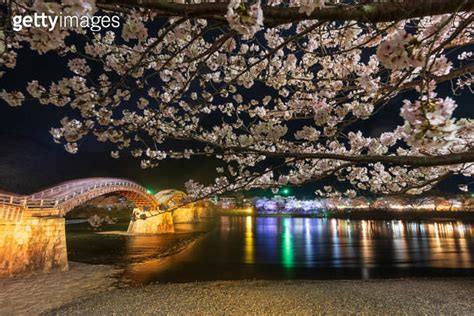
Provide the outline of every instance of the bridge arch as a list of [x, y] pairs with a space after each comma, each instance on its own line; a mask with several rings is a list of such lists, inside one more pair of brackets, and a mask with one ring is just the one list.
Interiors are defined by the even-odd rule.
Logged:
[[198, 216], [197, 212], [196, 203], [185, 204], [182, 206], [178, 206], [184, 203], [187, 197], [186, 193], [178, 190], [172, 189], [163, 190], [154, 195], [155, 199], [159, 202], [160, 207], [168, 209], [172, 209], [173, 221], [175, 223], [187, 223], [194, 222], [198, 220]]
[[182, 203], [187, 196], [188, 195], [184, 192], [179, 190], [171, 189], [166, 189], [168, 190], [164, 190], [160, 191], [154, 195], [154, 197], [157, 201], [159, 205], [164, 205], [168, 207], [173, 207], [178, 205]]
[[77, 206], [95, 198], [106, 194], [113, 193], [123, 196], [133, 203], [139, 208], [152, 212], [158, 211], [159, 203], [153, 195], [147, 193], [146, 188], [130, 180], [114, 178], [89, 178], [67, 181], [59, 184], [42, 190], [31, 195], [23, 196], [5, 193], [0, 195], [0, 219], [13, 221], [17, 221], [21, 219], [23, 214], [27, 213], [32, 216], [46, 216], [50, 215], [63, 216]]
[[130, 180], [114, 178], [86, 178], [64, 182], [48, 188], [26, 197], [26, 208], [54, 208], [60, 211], [60, 215], [64, 215], [76, 207], [86, 202], [95, 198], [106, 194], [113, 193], [123, 196], [140, 208], [146, 208], [152, 210], [156, 210], [159, 204], [152, 195], [148, 194], [146, 189], [140, 185]]

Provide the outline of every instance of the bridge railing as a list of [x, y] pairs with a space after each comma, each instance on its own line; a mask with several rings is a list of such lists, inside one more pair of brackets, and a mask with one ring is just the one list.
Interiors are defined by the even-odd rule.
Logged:
[[12, 195], [4, 194], [0, 194], [0, 204], [3, 204], [17, 206], [22, 206], [26, 205], [26, 197]]

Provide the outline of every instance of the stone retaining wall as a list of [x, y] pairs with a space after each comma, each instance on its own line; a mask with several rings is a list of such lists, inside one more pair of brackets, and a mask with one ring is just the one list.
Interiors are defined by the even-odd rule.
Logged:
[[47, 218], [23, 217], [20, 222], [15, 223], [13, 222], [0, 221], [0, 277], [8, 277], [16, 274], [30, 272], [48, 272], [56, 270], [63, 271], [68, 269], [65, 229], [65, 222], [64, 218], [51, 217]]

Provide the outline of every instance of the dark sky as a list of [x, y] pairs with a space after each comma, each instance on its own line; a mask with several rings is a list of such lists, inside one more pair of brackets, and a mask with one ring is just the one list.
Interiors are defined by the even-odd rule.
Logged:
[[[71, 179], [94, 176], [126, 177], [154, 190], [169, 188], [183, 188], [183, 183], [191, 177], [203, 181], [209, 181], [215, 173], [214, 167], [218, 165], [214, 159], [204, 158], [163, 162], [158, 168], [143, 170], [139, 167], [139, 161], [130, 158], [112, 159], [109, 155], [110, 148], [105, 144], [86, 139], [81, 145], [79, 154], [73, 155], [66, 153], [60, 145], [54, 143], [49, 133], [50, 127], [57, 127], [61, 118], [72, 114], [70, 109], [42, 105], [36, 102], [26, 102], [22, 107], [12, 108], [0, 100], [0, 189], [20, 193], [31, 193], [45, 186]], [[19, 52], [17, 69], [10, 71], [0, 80], [0, 89], [23, 91], [28, 80], [37, 79], [42, 83], [60, 79], [66, 68], [64, 61], [51, 54], [41, 56], [24, 49]], [[403, 97], [398, 97], [386, 110], [381, 112], [373, 119], [363, 122], [359, 127], [373, 136], [378, 136], [381, 132], [389, 130], [402, 122], [398, 112]], [[469, 93], [465, 93], [461, 96], [456, 98], [459, 106], [455, 113], [460, 117], [474, 117], [474, 111], [472, 107], [473, 99]], [[314, 192], [314, 185], [294, 190], [298, 195], [309, 196]], [[444, 85], [443, 90], [449, 89], [449, 85]], [[452, 187], [451, 182], [444, 187]]]
[[[128, 158], [114, 159], [110, 157], [110, 148], [108, 144], [99, 143], [90, 138], [85, 140], [81, 145], [79, 153], [75, 155], [71, 155], [64, 150], [62, 145], [54, 143], [49, 132], [50, 127], [58, 127], [60, 119], [65, 116], [73, 114], [70, 109], [42, 105], [37, 102], [27, 101], [22, 107], [12, 108], [0, 100], [0, 190], [21, 193], [31, 193], [45, 186], [68, 180], [77, 178], [101, 176], [122, 177], [128, 178], [154, 190], [170, 188], [183, 188], [184, 182], [191, 178], [196, 178], [210, 181], [217, 162], [213, 159], [202, 159], [165, 161], [157, 168], [144, 170], [139, 167], [139, 160]], [[15, 90], [23, 90], [28, 80], [37, 79], [41, 82], [60, 79], [65, 66], [61, 60], [50, 54], [39, 56], [26, 50], [22, 50], [19, 55], [17, 68], [7, 73], [4, 78], [0, 79], [0, 89]]]

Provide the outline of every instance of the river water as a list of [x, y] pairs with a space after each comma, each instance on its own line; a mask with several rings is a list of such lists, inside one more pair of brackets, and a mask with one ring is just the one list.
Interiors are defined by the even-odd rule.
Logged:
[[[127, 237], [120, 242], [94, 242], [95, 247], [88, 255], [86, 246], [70, 260], [81, 261], [86, 257], [96, 259], [99, 253], [102, 257], [93, 263], [123, 263], [126, 269], [125, 277], [138, 283], [161, 282], [184, 282], [200, 280], [261, 279], [362, 279], [403, 277], [474, 276], [474, 223], [454, 221], [426, 222], [306, 218], [278, 217], [224, 216], [212, 224], [188, 225], [178, 226], [178, 233], [153, 236]], [[183, 250], [171, 256], [159, 255], [167, 248], [180, 248], [173, 246], [190, 239], [196, 240]], [[102, 235], [93, 238], [106, 238]], [[111, 254], [104, 257], [104, 252]]]

